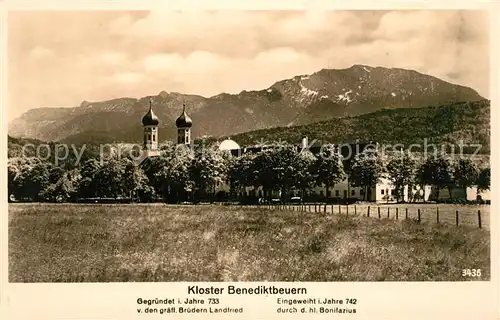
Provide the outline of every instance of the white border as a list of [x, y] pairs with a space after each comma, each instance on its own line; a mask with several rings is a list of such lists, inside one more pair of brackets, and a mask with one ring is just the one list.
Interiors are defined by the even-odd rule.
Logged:
[[[360, 302], [357, 319], [421, 319], [425, 318], [454, 319], [500, 319], [498, 276], [500, 263], [497, 206], [494, 200], [491, 209], [491, 230], [492, 274], [490, 282], [412, 282], [408, 283], [398, 282], [373, 283], [369, 282], [313, 283], [280, 283], [279, 286], [306, 286], [312, 296], [355, 296]], [[0, 218], [1, 248], [0, 315], [5, 312], [5, 319], [117, 319], [140, 318], [135, 311], [137, 297], [186, 296], [187, 283], [131, 283], [95, 284], [9, 284], [7, 275], [8, 221], [6, 198], [6, 170], [3, 169], [0, 195], [3, 207]], [[492, 141], [500, 141], [495, 119], [499, 119], [499, 61], [500, 51], [498, 45], [500, 39], [499, 2], [491, 1], [352, 1], [276, 1], [264, 0], [242, 1], [189, 0], [183, 1], [144, 1], [128, 0], [88, 1], [48, 0], [44, 1], [6, 0], [0, 4], [0, 37], [2, 41], [0, 93], [2, 104], [4, 137], [7, 137], [7, 61], [7, 10], [147, 10], [159, 8], [178, 9], [241, 9], [250, 10], [281, 9], [296, 10], [320, 8], [329, 9], [490, 9], [492, 14], [491, 39], [490, 92], [492, 121], [491, 132]], [[247, 296], [220, 298], [231, 302], [236, 306], [245, 306], [246, 312], [241, 318], [250, 319], [297, 318], [275, 314], [275, 299]], [[1, 141], [2, 165], [6, 169], [6, 138]], [[498, 154], [494, 143], [492, 143], [491, 166], [497, 166]], [[499, 175], [493, 167], [492, 186], [498, 185]], [[493, 187], [491, 191], [495, 200], [500, 198], [497, 189]], [[184, 318], [206, 318], [208, 315], [191, 315]], [[316, 316], [311, 318], [331, 318], [339, 315]], [[217, 283], [219, 287], [229, 283]], [[241, 287], [245, 283], [235, 283]]]

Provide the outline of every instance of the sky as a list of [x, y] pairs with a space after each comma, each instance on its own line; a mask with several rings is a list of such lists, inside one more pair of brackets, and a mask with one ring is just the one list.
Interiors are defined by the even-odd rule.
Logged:
[[223, 92], [237, 93], [243, 90], [262, 90], [280, 80], [303, 74], [310, 74], [325, 68], [341, 69], [356, 64], [413, 69], [455, 83], [471, 87], [489, 99], [489, 26], [487, 13], [476, 11], [192, 11], [158, 11], [80, 11], [10, 12], [8, 24], [8, 116], [9, 122], [31, 108], [79, 106], [82, 101], [99, 101], [122, 97], [140, 97], [157, 94], [162, 91], [198, 94], [209, 97]]

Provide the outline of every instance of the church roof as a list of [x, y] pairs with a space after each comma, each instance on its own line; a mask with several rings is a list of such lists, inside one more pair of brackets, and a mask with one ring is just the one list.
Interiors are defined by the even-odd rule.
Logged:
[[176, 126], [179, 128], [188, 128], [192, 126], [192, 120], [187, 114], [185, 110], [185, 104], [183, 104], [183, 111], [181, 115], [177, 118], [176, 122]]
[[228, 139], [225, 140], [221, 142], [221, 143], [219, 146], [219, 150], [236, 150], [240, 149], [240, 146], [233, 140], [228, 138]]
[[154, 113], [152, 109], [152, 102], [150, 99], [150, 106], [149, 110], [146, 114], [142, 119], [142, 122], [144, 126], [151, 125], [155, 125], [155, 126], [159, 124], [159, 120], [157, 116]]

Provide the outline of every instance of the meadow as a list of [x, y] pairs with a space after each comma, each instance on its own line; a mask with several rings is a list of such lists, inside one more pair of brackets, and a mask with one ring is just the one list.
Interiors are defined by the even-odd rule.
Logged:
[[[488, 228], [479, 229], [477, 225], [436, 223], [423, 219], [419, 224], [411, 216], [408, 220], [388, 218], [385, 210], [379, 220], [374, 209], [371, 217], [361, 214], [355, 216], [351, 205], [349, 214], [305, 212], [264, 208], [214, 205], [179, 206], [156, 204], [126, 205], [30, 204], [9, 204], [9, 282], [80, 282], [231, 281], [458, 281], [490, 279], [490, 232]], [[463, 268], [481, 269], [481, 278], [462, 277]], [[447, 206], [442, 206], [441, 217], [446, 221]], [[464, 208], [473, 213], [478, 210]]]

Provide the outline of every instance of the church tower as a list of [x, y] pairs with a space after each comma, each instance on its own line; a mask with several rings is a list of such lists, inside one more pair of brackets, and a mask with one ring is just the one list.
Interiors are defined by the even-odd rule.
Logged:
[[152, 99], [150, 99], [149, 104], [149, 110], [146, 114], [142, 119], [142, 123], [144, 128], [143, 147], [143, 151], [144, 157], [154, 156], [158, 155], [158, 128], [159, 122], [158, 118], [154, 113], [152, 109]]
[[191, 133], [192, 121], [190, 117], [186, 114], [186, 107], [184, 102], [183, 104], [183, 111], [181, 115], [177, 118], [176, 123], [178, 134], [177, 144], [180, 145], [190, 145], [191, 141]]

